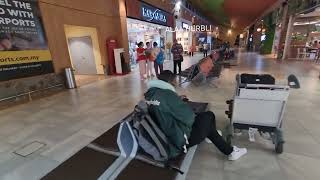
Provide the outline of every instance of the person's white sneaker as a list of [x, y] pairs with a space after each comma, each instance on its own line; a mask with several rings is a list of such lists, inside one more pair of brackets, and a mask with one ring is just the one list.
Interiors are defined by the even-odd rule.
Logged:
[[247, 149], [245, 148], [239, 148], [235, 146], [233, 146], [233, 151], [228, 157], [229, 160], [232, 161], [238, 160], [238, 159], [247, 153]]
[[234, 135], [237, 136], [241, 136], [242, 135], [242, 131], [240, 130], [235, 130]]

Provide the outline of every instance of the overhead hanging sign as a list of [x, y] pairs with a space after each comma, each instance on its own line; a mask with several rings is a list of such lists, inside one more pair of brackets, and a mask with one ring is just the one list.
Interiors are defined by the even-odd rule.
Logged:
[[47, 43], [42, 24], [40, 12], [37, 0], [0, 0], [0, 81], [5, 81], [13, 79], [45, 74], [54, 72], [51, 55]]

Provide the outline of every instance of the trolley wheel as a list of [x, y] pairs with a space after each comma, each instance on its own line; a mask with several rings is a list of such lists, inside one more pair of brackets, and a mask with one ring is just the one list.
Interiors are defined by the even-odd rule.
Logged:
[[278, 154], [282, 154], [283, 152], [283, 144], [285, 143], [281, 142], [277, 142], [279, 143], [276, 143], [275, 148], [276, 153]]
[[275, 130], [273, 141], [275, 145], [275, 149], [276, 153], [281, 154], [283, 151], [283, 146], [284, 142], [285, 142], [283, 138], [283, 134], [281, 129], [276, 129], [276, 132]]

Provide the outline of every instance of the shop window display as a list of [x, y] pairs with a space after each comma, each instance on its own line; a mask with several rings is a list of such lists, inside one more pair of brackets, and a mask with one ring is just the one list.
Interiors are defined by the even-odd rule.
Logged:
[[170, 32], [166, 32], [166, 27], [164, 26], [132, 19], [128, 18], [127, 21], [128, 32], [129, 48], [131, 67], [133, 69], [135, 68], [137, 64], [136, 59], [136, 53], [137, 43], [142, 41], [145, 45], [149, 41], [152, 45], [154, 41], [158, 43], [161, 47], [166, 48], [165, 45], [167, 41], [172, 42], [172, 36], [167, 35]]

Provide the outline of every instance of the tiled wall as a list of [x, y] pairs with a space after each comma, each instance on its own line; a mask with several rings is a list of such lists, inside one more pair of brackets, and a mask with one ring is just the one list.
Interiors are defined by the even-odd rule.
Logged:
[[60, 84], [64, 84], [64, 80], [63, 76], [55, 74], [46, 74], [48, 75], [37, 76], [29, 78], [24, 78], [0, 83], [0, 100], [6, 98], [24, 93], [32, 91], [44, 89], [49, 87], [52, 86]]

